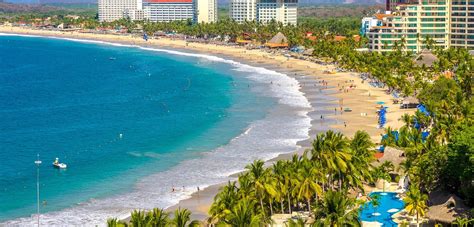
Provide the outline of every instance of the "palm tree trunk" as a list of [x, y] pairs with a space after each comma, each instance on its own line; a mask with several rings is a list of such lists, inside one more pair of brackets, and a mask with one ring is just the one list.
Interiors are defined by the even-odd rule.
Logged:
[[419, 219], [418, 212], [416, 212], [416, 213], [417, 227], [419, 226]]
[[311, 214], [311, 212], [310, 199], [307, 199], [308, 210]]
[[260, 197], [259, 201], [260, 199], [260, 203], [262, 211], [263, 216], [265, 219], [265, 212], [263, 204], [263, 200], [262, 200], [261, 196], [258, 197]]
[[291, 203], [290, 194], [289, 192], [287, 196], [288, 198], [288, 209], [290, 215], [292, 212], [291, 207]]
[[273, 210], [271, 198], [269, 198], [269, 202], [270, 206], [271, 216], [273, 216]]
[[285, 211], [284, 213], [284, 208], [283, 199], [281, 199], [280, 202], [281, 207], [281, 211], [284, 215]]

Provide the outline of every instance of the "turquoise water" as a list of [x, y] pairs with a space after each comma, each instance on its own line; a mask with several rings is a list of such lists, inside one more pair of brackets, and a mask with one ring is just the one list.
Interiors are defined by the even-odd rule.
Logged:
[[380, 223], [384, 226], [398, 226], [392, 219], [392, 214], [396, 213], [404, 208], [404, 202], [397, 197], [397, 193], [389, 192], [374, 192], [370, 194], [375, 194], [379, 195], [379, 203], [380, 205], [374, 208], [371, 202], [366, 203], [359, 215], [361, 221], [373, 222], [375, 221]]
[[[67, 208], [74, 209], [74, 215], [87, 212], [97, 199], [110, 198], [122, 194], [133, 195], [144, 200], [141, 204], [146, 204], [145, 199], [133, 193], [140, 185], [141, 179], [153, 173], [170, 171], [185, 160], [199, 160], [203, 154], [227, 144], [232, 144], [233, 138], [243, 133], [253, 122], [263, 119], [276, 104], [278, 98], [261, 95], [267, 88], [245, 76], [250, 73], [245, 70], [235, 70], [227, 64], [194, 57], [177, 55], [164, 52], [147, 51], [135, 48], [76, 42], [56, 39], [9, 36], [0, 36], [0, 221], [21, 217], [27, 217], [35, 212], [36, 169], [33, 163], [38, 153], [44, 164], [40, 167], [42, 212], [58, 211]], [[170, 190], [170, 184], [180, 188], [179, 178], [189, 175], [174, 172], [152, 186], [159, 196]], [[55, 157], [68, 164], [66, 171], [52, 168], [51, 164]], [[169, 205], [176, 201], [178, 196], [151, 204], [151, 206]], [[104, 217], [116, 211], [102, 207]], [[126, 210], [133, 206], [122, 205], [123, 199], [117, 206]], [[78, 203], [88, 204], [89, 208], [75, 208]], [[189, 187], [199, 185], [200, 174], [196, 179]], [[158, 189], [161, 184], [167, 187]]]

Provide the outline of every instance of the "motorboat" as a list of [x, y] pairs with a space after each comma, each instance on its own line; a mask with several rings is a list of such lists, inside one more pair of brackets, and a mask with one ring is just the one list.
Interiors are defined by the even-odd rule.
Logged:
[[65, 163], [61, 163], [59, 162], [59, 158], [56, 158], [54, 162], [53, 161], [53, 166], [56, 168], [60, 169], [64, 169], [68, 167], [67, 166]]

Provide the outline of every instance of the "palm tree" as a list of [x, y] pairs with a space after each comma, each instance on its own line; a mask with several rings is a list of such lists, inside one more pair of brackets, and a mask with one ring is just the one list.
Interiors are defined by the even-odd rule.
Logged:
[[316, 200], [317, 199], [317, 195], [321, 195], [322, 193], [322, 189], [320, 185], [316, 183], [316, 179], [315, 178], [318, 174], [317, 170], [313, 168], [309, 162], [304, 162], [303, 166], [299, 171], [297, 175], [298, 182], [298, 186], [294, 189], [297, 190], [297, 198], [300, 199], [305, 199], [307, 203], [308, 211], [311, 212], [311, 200], [313, 196], [316, 196]]
[[[319, 163], [318, 165], [323, 169], [327, 170], [329, 179], [328, 182], [332, 189], [334, 188], [334, 184], [335, 175], [337, 174], [341, 175], [341, 173], [346, 172], [348, 168], [348, 162], [351, 160], [352, 156], [349, 150], [349, 144], [347, 139], [340, 132], [336, 133], [330, 130], [323, 134], [319, 134], [313, 142], [311, 152], [311, 160], [314, 162]], [[339, 181], [339, 189], [341, 190], [342, 183], [343, 182]]]
[[260, 202], [260, 205], [264, 216], [265, 218], [265, 211], [263, 203], [263, 199], [265, 191], [265, 187], [264, 184], [266, 171], [263, 166], [264, 166], [264, 162], [261, 160], [256, 160], [251, 164], [246, 166], [246, 169], [248, 169], [249, 173], [253, 180], [254, 184], [254, 188], [256, 192], [258, 198]]
[[354, 199], [348, 198], [345, 192], [331, 191], [326, 192], [324, 197], [323, 202], [320, 206], [316, 208], [315, 214], [316, 222], [314, 226], [331, 226], [335, 227], [344, 226], [360, 226], [360, 223], [358, 219], [358, 210]]
[[147, 216], [145, 211], [138, 210], [134, 210], [131, 214], [131, 219], [130, 223], [132, 227], [140, 227], [148, 225], [150, 218]]
[[262, 215], [257, 213], [254, 209], [256, 202], [245, 198], [238, 202], [236, 206], [235, 205], [225, 219], [225, 223], [234, 226], [248, 227], [255, 226], [260, 226], [263, 221]]
[[416, 213], [417, 227], [419, 224], [419, 216], [424, 217], [427, 209], [426, 200], [427, 202], [428, 196], [426, 195], [421, 193], [417, 186], [413, 185], [412, 185], [407, 193], [405, 198], [404, 201], [406, 205], [405, 209], [407, 210], [410, 215], [415, 215]]
[[189, 222], [191, 213], [188, 209], [183, 209], [179, 208], [175, 211], [174, 216], [174, 217], [172, 220], [172, 224], [176, 226], [177, 227], [186, 227], [187, 222]]
[[165, 227], [169, 223], [169, 219], [168, 215], [170, 215], [162, 209], [154, 208], [153, 210], [148, 213], [148, 214], [150, 217], [150, 226], [155, 227]]
[[107, 220], [107, 226], [110, 227], [127, 227], [127, 224], [124, 222], [120, 221], [116, 218], [111, 218]]
[[383, 183], [383, 192], [385, 189], [385, 181], [390, 181], [391, 179], [390, 172], [394, 170], [394, 164], [389, 161], [385, 161], [378, 167], [373, 171], [373, 176], [374, 180], [380, 180], [378, 179], [384, 180]]
[[[222, 188], [220, 192], [215, 196], [214, 201], [209, 211], [210, 217], [211, 220], [208, 222], [212, 223], [216, 222], [222, 219], [228, 214], [228, 210], [230, 210], [234, 205], [237, 202], [238, 198], [236, 183], [234, 182], [228, 182], [228, 184]], [[248, 179], [245, 177], [240, 176], [239, 178], [239, 182], [243, 179]], [[242, 188], [242, 183], [241, 186]]]

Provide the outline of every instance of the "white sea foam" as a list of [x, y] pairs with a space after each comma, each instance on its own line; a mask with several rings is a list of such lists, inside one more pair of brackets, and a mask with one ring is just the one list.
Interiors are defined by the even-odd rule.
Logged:
[[[163, 52], [176, 55], [201, 58], [211, 61], [230, 64], [237, 71], [245, 72], [246, 77], [266, 87], [260, 94], [278, 98], [280, 104], [267, 114], [265, 118], [251, 123], [247, 130], [232, 140], [226, 145], [209, 152], [205, 152], [198, 158], [184, 161], [171, 169], [148, 176], [140, 180], [134, 187], [132, 192], [97, 200], [91, 200], [67, 209], [48, 213], [42, 215], [42, 224], [49, 226], [82, 225], [91, 226], [95, 225], [104, 226], [107, 218], [114, 217], [125, 218], [133, 209], [150, 209], [156, 207], [169, 207], [190, 196], [198, 186], [202, 189], [211, 185], [232, 180], [229, 176], [242, 171], [245, 165], [256, 159], [262, 159], [267, 160], [275, 157], [282, 153], [287, 153], [298, 149], [297, 142], [307, 138], [311, 120], [308, 116], [311, 106], [300, 90], [297, 80], [281, 73], [259, 67], [255, 67], [211, 55], [188, 53], [171, 50], [152, 48], [90, 40], [66, 39], [73, 41], [104, 44], [128, 47], [135, 47], [145, 50]], [[12, 220], [2, 224], [26, 226], [34, 225], [35, 220], [31, 217]], [[143, 153], [131, 151], [129, 155], [140, 156], [150, 156], [155, 155], [148, 152]], [[176, 192], [171, 192], [171, 188], [176, 188]], [[184, 185], [185, 191], [181, 190]]]

